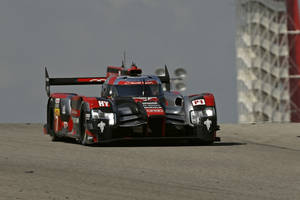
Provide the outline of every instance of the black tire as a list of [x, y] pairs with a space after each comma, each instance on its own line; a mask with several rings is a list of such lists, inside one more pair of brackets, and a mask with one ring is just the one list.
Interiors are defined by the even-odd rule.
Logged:
[[54, 141], [58, 141], [61, 139], [55, 134], [57, 133], [53, 132], [49, 135], [51, 135], [51, 141], [56, 142]]
[[214, 138], [211, 132], [202, 130], [201, 131], [200, 127], [191, 127], [189, 130], [193, 136], [197, 136], [197, 139], [193, 140], [194, 139], [190, 140], [190, 143], [193, 145], [212, 145], [214, 142]]
[[85, 146], [89, 145], [88, 144], [88, 142], [87, 137], [88, 137], [86, 133], [86, 128], [85, 117], [85, 113], [83, 109], [81, 109], [81, 113], [79, 122], [80, 124], [80, 134], [79, 143]]
[[[61, 141], [62, 139], [62, 137], [60, 137], [56, 134], [54, 130], [53, 129], [49, 131], [51, 132], [49, 133], [51, 137], [51, 141], [56, 142], [57, 141]], [[53, 125], [52, 127], [54, 127]]]
[[48, 113], [47, 111], [47, 131], [51, 138], [51, 141], [56, 142], [54, 141], [59, 141], [60, 139], [57, 135], [54, 130], [54, 121], [55, 123], [54, 116], [54, 108], [52, 104], [53, 103], [52, 101], [54, 100], [50, 99], [49, 98], [47, 109]]

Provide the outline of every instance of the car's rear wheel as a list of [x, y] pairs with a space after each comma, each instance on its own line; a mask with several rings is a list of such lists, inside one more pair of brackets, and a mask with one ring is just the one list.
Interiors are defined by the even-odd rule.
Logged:
[[54, 141], [59, 141], [59, 138], [54, 131], [51, 133], [50, 132], [51, 137], [51, 141], [56, 142]]
[[48, 110], [49, 108], [49, 114], [48, 119], [49, 117], [47, 124], [48, 122], [47, 127], [48, 130], [47, 131], [51, 138], [51, 141], [59, 141], [60, 139], [55, 132], [54, 129], [55, 124], [53, 123], [55, 123], [54, 116], [54, 112], [53, 108], [49, 107]]

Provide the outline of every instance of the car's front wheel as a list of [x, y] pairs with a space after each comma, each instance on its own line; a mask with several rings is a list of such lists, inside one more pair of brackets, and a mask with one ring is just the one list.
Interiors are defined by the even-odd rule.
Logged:
[[60, 138], [58, 137], [54, 131], [53, 130], [50, 134], [51, 138], [51, 141], [56, 142], [54, 141], [59, 141]]
[[198, 126], [194, 126], [196, 127], [190, 127], [189, 130], [193, 136], [195, 136], [198, 138], [195, 140], [190, 140], [192, 144], [202, 144], [209, 145], [213, 144], [215, 139], [215, 135], [214, 132], [206, 130], [206, 128], [204, 127]]
[[86, 132], [86, 125], [85, 118], [85, 114], [84, 110], [81, 110], [80, 121], [79, 119], [80, 126], [80, 130], [79, 143], [83, 145], [88, 145], [88, 136]]

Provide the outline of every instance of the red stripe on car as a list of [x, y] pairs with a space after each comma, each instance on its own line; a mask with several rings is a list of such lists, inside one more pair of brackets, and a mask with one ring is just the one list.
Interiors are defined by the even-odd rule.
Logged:
[[75, 95], [71, 93], [54, 93], [50, 95], [52, 96], [50, 97], [55, 98], [62, 98], [60, 99], [65, 98], [66, 98], [71, 95]]
[[114, 77], [112, 77], [110, 78], [108, 83], [109, 85], [113, 85], [115, 81], [117, 78], [115, 75]]
[[156, 97], [133, 97], [133, 100], [136, 102], [147, 102], [145, 101], [153, 102], [157, 102], [160, 100]]
[[161, 108], [147, 108], [145, 109], [147, 113], [148, 118], [149, 117], [155, 115], [165, 115], [165, 113], [163, 109]]
[[76, 80], [79, 82], [105, 82], [106, 78], [80, 78]]
[[89, 136], [93, 137], [93, 142], [97, 143], [95, 142], [97, 142], [97, 138], [96, 135], [95, 135], [88, 130], [86, 130], [86, 134]]

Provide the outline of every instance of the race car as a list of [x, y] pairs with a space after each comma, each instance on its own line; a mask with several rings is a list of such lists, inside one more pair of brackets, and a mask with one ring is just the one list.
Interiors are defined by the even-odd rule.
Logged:
[[[170, 78], [168, 70], [165, 65], [165, 76], [146, 75], [142, 75], [142, 70], [134, 64], [129, 67], [120, 66], [122, 67], [108, 66], [106, 77], [50, 78], [47, 70], [45, 67], [45, 75], [46, 91], [48, 96], [47, 111], [47, 122], [44, 127], [44, 133], [50, 135], [53, 141], [59, 140], [66, 137], [75, 138], [80, 144], [87, 145], [108, 142], [119, 140], [142, 139], [184, 139], [192, 142], [197, 141], [201, 141], [210, 144], [221, 139], [215, 133], [220, 129], [217, 120], [217, 114], [214, 96], [209, 93], [197, 94], [184, 96], [178, 92], [170, 90]], [[74, 93], [50, 93], [50, 86], [57, 86], [60, 85], [101, 85], [101, 91], [93, 97], [82, 96]]]

